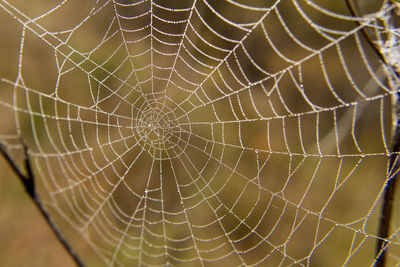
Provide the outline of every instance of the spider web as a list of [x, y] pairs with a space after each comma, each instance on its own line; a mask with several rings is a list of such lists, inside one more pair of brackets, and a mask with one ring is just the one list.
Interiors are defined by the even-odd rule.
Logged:
[[[39, 196], [58, 227], [88, 265], [129, 266], [184, 265], [202, 266], [243, 265], [370, 265], [374, 263], [379, 213], [388, 174], [392, 125], [397, 119], [394, 113], [398, 81], [394, 71], [399, 68], [399, 34], [392, 21], [398, 8], [395, 4], [364, 1], [357, 6], [360, 17], [352, 17], [344, 1], [264, 0], [127, 1], [15, 1], [0, 1], [1, 32], [0, 103], [3, 126], [0, 138], [15, 155], [21, 153], [21, 138], [26, 142], [35, 171]], [[389, 265], [400, 263], [399, 211], [395, 208], [388, 240]], [[365, 37], [366, 32], [389, 64], [383, 64]]]

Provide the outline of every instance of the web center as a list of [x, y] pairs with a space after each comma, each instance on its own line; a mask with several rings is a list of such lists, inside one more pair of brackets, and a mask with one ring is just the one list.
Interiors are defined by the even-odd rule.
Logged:
[[186, 147], [188, 143], [191, 131], [190, 124], [187, 117], [180, 117], [178, 118], [173, 109], [168, 106], [157, 101], [149, 105], [143, 106], [138, 112], [134, 123], [133, 123], [136, 134], [135, 135], [138, 144], [154, 158], [161, 159], [174, 158], [181, 154]]
[[157, 115], [152, 114], [148, 115], [147, 113], [146, 118], [142, 119], [146, 122], [144, 122], [143, 137], [149, 141], [151, 143], [155, 145], [159, 145], [161, 146], [166, 140], [171, 133], [170, 134], [171, 128], [171, 123], [167, 120], [165, 120], [161, 117]]
[[176, 123], [170, 121], [170, 118], [159, 113], [155, 110], [149, 110], [142, 113], [137, 122], [137, 132], [141, 140], [145, 143], [152, 147], [159, 149], [163, 149], [168, 147], [168, 140], [172, 134], [172, 128], [174, 128]]

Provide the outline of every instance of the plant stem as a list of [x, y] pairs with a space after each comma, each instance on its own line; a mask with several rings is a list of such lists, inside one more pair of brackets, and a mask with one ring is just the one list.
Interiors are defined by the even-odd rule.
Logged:
[[[388, 169], [388, 178], [385, 185], [383, 195], [383, 204], [381, 210], [379, 219], [378, 234], [376, 245], [376, 257], [374, 267], [384, 267], [386, 262], [386, 254], [388, 247], [388, 243], [387, 239], [389, 238], [390, 223], [392, 215], [393, 203], [395, 192], [398, 173], [397, 171], [400, 166], [398, 159], [400, 148], [400, 131], [399, 108], [399, 101], [400, 95], [398, 91], [400, 88], [393, 88], [393, 92], [397, 92], [395, 96], [397, 98], [393, 102], [393, 109], [392, 113], [395, 119], [394, 127], [392, 131], [392, 136]], [[367, 42], [374, 51], [382, 63], [390, 69], [395, 76], [398, 81], [399, 79], [399, 73], [395, 70], [393, 66], [387, 63], [385, 57], [370, 37], [364, 27], [361, 32]], [[357, 17], [356, 12], [350, 0], [345, 0], [347, 6], [352, 16]], [[356, 25], [360, 26], [360, 22], [356, 21]]]
[[43, 216], [57, 238], [61, 243], [68, 253], [73, 259], [78, 267], [84, 267], [84, 265], [74, 250], [57, 227], [51, 217], [49, 213], [45, 210], [41, 201], [36, 191], [35, 186], [35, 179], [31, 163], [30, 163], [27, 146], [23, 142], [23, 146], [25, 155], [25, 162], [26, 176], [19, 168], [14, 160], [11, 156], [7, 151], [4, 144], [0, 143], [0, 154], [2, 154], [8, 163], [24, 186], [27, 193], [32, 199], [38, 209]]

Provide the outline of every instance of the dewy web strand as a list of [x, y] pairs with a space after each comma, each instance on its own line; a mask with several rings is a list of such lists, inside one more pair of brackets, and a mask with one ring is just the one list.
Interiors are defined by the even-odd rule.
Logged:
[[388, 236], [383, 237], [377, 232], [384, 191], [394, 171], [387, 168], [399, 152], [391, 149], [395, 103], [392, 99], [398, 92], [398, 76], [379, 57], [374, 48], [390, 58], [390, 64], [398, 64], [389, 51], [397, 51], [399, 31], [390, 21], [398, 21], [399, 6], [393, 1], [351, 1], [356, 13], [343, 1], [270, 0], [266, 1], [149, 0], [37, 1], [30, 3], [13, 0], [0, 2], [0, 24], [11, 26], [2, 30], [0, 77], [0, 109], [5, 115], [0, 137], [6, 152], [19, 163], [21, 149], [26, 145], [35, 178], [35, 191], [51, 221], [86, 266], [237, 266], [338, 265], [360, 266], [377, 264], [378, 257], [374, 249], [379, 239], [386, 245], [377, 254], [385, 252], [387, 266], [398, 266], [400, 257], [399, 224], [400, 209], [394, 204]]

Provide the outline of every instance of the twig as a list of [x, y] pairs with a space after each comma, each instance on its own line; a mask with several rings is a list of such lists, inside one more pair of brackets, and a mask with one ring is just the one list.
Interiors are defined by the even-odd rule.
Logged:
[[[362, 34], [364, 38], [377, 55], [380, 61], [381, 61], [386, 65], [388, 65], [383, 54], [381, 52], [376, 46], [369, 36], [367, 31], [366, 30], [364, 26], [361, 30], [361, 34]], [[350, 13], [353, 17], [357, 17], [356, 11], [355, 10], [350, 0], [345, 0], [345, 2], [350, 12]], [[357, 20], [355, 22], [357, 26], [361, 26], [360, 22]]]
[[54, 222], [48, 212], [44, 208], [42, 203], [36, 191], [35, 186], [35, 179], [31, 163], [29, 158], [27, 146], [23, 143], [25, 158], [24, 162], [25, 162], [26, 175], [22, 172], [6, 149], [4, 145], [0, 141], [0, 154], [2, 154], [8, 163], [24, 186], [27, 193], [32, 199], [39, 210], [44, 217], [53, 232], [75, 262], [78, 267], [84, 267], [84, 265], [74, 250], [70, 245], [63, 235], [56, 226]]
[[[381, 210], [378, 229], [378, 236], [376, 244], [376, 258], [374, 266], [377, 267], [384, 267], [386, 262], [386, 254], [388, 247], [388, 243], [387, 239], [389, 238], [390, 223], [392, 215], [392, 209], [396, 186], [396, 182], [398, 179], [398, 174], [397, 170], [400, 166], [398, 159], [398, 154], [400, 151], [400, 121], [398, 118], [399, 113], [398, 100], [400, 96], [398, 91], [397, 93], [397, 98], [393, 105], [393, 115], [397, 117], [392, 134], [391, 147], [390, 149], [391, 155], [389, 159], [388, 172], [388, 179], [384, 188], [383, 204]], [[378, 56], [379, 60], [395, 73], [397, 79], [399, 79], [399, 73], [386, 61], [385, 57], [376, 45], [371, 39], [366, 30], [362, 28], [361, 32], [367, 42]], [[347, 6], [353, 18], [357, 16], [353, 6], [349, 0], [345, 0]], [[356, 25], [360, 26], [360, 22], [356, 21]], [[392, 91], [396, 91], [400, 88], [395, 88], [397, 89]]]
[[[375, 267], [381, 267], [385, 266], [386, 254], [388, 246], [388, 241], [385, 240], [389, 237], [390, 222], [392, 215], [392, 210], [393, 202], [397, 179], [398, 175], [396, 170], [400, 167], [397, 159], [398, 155], [397, 153], [392, 153], [389, 160], [389, 173], [388, 177], [389, 177], [384, 190], [384, 196], [383, 205], [381, 211], [379, 225], [379, 230], [376, 248], [376, 257]], [[392, 151], [400, 152], [400, 131], [399, 126], [400, 122], [398, 121], [393, 139], [393, 144]]]

